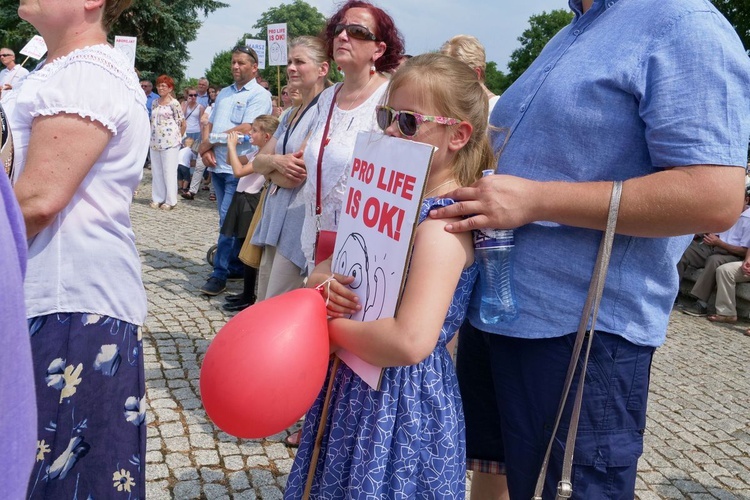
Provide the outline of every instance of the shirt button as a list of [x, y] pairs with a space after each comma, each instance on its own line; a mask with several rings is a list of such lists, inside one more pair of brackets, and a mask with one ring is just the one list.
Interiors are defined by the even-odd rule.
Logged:
[[578, 36], [580, 33], [580, 31], [581, 30], [577, 29], [573, 31], [573, 35], [575, 36]]
[[551, 65], [548, 65], [544, 67], [544, 72], [549, 72], [551, 69]]
[[525, 104], [524, 106], [523, 104], [520, 108], [520, 112], [522, 113], [525, 112], [526, 108]]
[[611, 1], [607, 3], [607, 8], [610, 8], [614, 6], [614, 3], [615, 2]]

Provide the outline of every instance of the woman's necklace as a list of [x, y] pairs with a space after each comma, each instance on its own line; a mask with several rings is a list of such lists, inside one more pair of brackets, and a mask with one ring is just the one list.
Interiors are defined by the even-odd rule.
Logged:
[[456, 181], [452, 179], [447, 181], [440, 184], [434, 188], [425, 193], [425, 194], [423, 198], [427, 198], [430, 194], [436, 191], [440, 188]]
[[[350, 103], [349, 107], [347, 109], [339, 108], [344, 112], [348, 112], [352, 109], [364, 90], [368, 87], [370, 83], [375, 78], [370, 77], [367, 82], [359, 91], [355, 97]], [[324, 141], [326, 147], [329, 144], [334, 131], [340, 123], [344, 121], [344, 117], [342, 117], [332, 126], [328, 135]]]

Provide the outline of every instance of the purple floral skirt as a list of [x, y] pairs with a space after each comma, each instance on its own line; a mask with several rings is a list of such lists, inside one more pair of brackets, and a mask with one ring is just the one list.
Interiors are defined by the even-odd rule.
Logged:
[[30, 319], [29, 323], [39, 417], [36, 461], [29, 483], [28, 496], [33, 499], [87, 499], [120, 498], [133, 500], [145, 498], [145, 455], [146, 449], [145, 402], [145, 381], [140, 327], [132, 324], [101, 315], [78, 313], [57, 313]]

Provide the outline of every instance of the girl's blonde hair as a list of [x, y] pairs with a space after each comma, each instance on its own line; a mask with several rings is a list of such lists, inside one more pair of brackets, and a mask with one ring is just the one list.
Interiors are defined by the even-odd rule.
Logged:
[[466, 145], [457, 152], [454, 162], [451, 166], [456, 181], [462, 186], [470, 185], [480, 177], [483, 169], [496, 169], [496, 159], [488, 138], [488, 99], [484, 90], [476, 75], [468, 65], [454, 58], [436, 53], [430, 53], [413, 57], [403, 64], [389, 82], [386, 99], [400, 87], [410, 84], [415, 85], [422, 91], [418, 93], [424, 98], [419, 104], [435, 109], [437, 115], [458, 119], [470, 123], [473, 128], [472, 134]]

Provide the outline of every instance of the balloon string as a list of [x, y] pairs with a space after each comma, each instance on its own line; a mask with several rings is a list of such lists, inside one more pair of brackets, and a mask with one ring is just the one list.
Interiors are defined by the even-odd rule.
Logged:
[[324, 286], [326, 288], [326, 292], [325, 296], [326, 302], [326, 307], [328, 307], [330, 299], [330, 292], [331, 282], [336, 280], [333, 274], [323, 282], [314, 288], [322, 294]]

